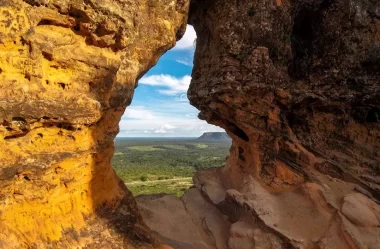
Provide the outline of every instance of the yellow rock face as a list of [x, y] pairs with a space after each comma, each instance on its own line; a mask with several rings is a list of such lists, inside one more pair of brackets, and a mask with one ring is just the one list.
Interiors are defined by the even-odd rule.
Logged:
[[[174, 45], [176, 40], [183, 34], [186, 22], [188, 1], [158, 0], [153, 2], [148, 0], [98, 1], [53, 0], [47, 1], [33, 0], [29, 1], [5, 0], [0, 2], [0, 248], [99, 247], [110, 238], [115, 238], [114, 243], [126, 248], [148, 247], [156, 243], [142, 223], [134, 202], [125, 186], [115, 174], [110, 164], [113, 153], [113, 140], [118, 132], [118, 123], [125, 109], [131, 102], [137, 78], [155, 64], [161, 54]], [[115, 217], [121, 217], [120, 222], [115, 222]]]

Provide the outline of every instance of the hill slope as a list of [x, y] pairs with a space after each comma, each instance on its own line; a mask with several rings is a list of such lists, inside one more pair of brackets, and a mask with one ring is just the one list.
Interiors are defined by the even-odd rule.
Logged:
[[231, 141], [231, 139], [226, 132], [206, 132], [196, 140], [203, 141], [219, 141], [224, 142]]

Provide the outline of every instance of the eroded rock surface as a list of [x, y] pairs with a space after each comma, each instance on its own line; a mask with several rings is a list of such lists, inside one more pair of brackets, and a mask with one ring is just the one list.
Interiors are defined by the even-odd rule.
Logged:
[[[200, 118], [226, 129], [233, 142], [225, 167], [196, 172], [194, 186], [181, 199], [165, 196], [139, 197], [138, 205], [145, 220], [161, 240], [174, 248], [263, 249], [302, 248], [308, 249], [351, 248], [377, 249], [380, 242], [380, 164], [380, 67], [380, 2], [371, 0], [258, 0], [191, 0], [190, 20], [198, 34], [192, 84], [188, 93], [191, 103], [201, 111]], [[7, 248], [163, 248], [142, 221], [134, 199], [109, 165], [113, 152], [113, 140], [118, 131], [118, 122], [126, 107], [130, 103], [137, 80], [183, 33], [186, 22], [188, 2], [181, 0], [104, 0], [100, 1], [56, 0], [1, 0], [0, 8], [0, 248]]]
[[137, 248], [151, 248], [158, 245], [141, 220], [134, 199], [109, 164], [114, 151], [113, 140], [118, 132], [118, 123], [125, 109], [131, 102], [137, 79], [152, 66], [165, 51], [172, 47], [183, 34], [187, 23], [188, 1], [184, 0], [104, 0], [100, 1], [84, 0], [0, 0], [0, 248]]
[[[198, 37], [191, 85], [188, 94], [191, 103], [201, 111], [199, 117], [208, 122], [225, 128], [233, 141], [225, 167], [197, 172], [194, 178], [195, 186], [209, 203], [214, 205], [231, 222], [224, 245], [216, 248], [273, 248], [327, 249], [332, 248], [353, 249], [361, 248], [374, 249], [379, 247], [380, 239], [379, 215], [380, 187], [380, 32], [380, 1], [358, 0], [303, 0], [289, 1], [279, 0], [239, 1], [219, 0], [193, 0], [191, 4], [189, 22], [194, 26]], [[201, 220], [206, 215], [199, 209], [196, 214]], [[190, 203], [187, 192], [182, 199]]]
[[[203, 172], [198, 173], [198, 185], [224, 213], [231, 215], [231, 205], [247, 209], [266, 227], [285, 242], [297, 248], [376, 248], [379, 241], [378, 206], [375, 202], [380, 200], [380, 90], [379, 79], [380, 18], [377, 13], [380, 6], [377, 1], [356, 0], [348, 1], [299, 0], [295, 1], [192, 1], [190, 21], [194, 26], [198, 36], [192, 82], [188, 93], [191, 103], [201, 110], [200, 117], [225, 129], [234, 140], [225, 167], [214, 171], [221, 185], [214, 199], [215, 183], [208, 183], [210, 177], [202, 177]], [[237, 213], [235, 220], [244, 220], [243, 215]], [[354, 194], [355, 189], [362, 192]]]

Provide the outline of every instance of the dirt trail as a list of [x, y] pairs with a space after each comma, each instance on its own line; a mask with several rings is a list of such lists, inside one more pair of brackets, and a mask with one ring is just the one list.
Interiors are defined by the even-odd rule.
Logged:
[[126, 185], [137, 185], [148, 184], [155, 183], [170, 182], [174, 181], [178, 182], [181, 181], [185, 181], [192, 180], [192, 177], [181, 177], [179, 178], [166, 179], [160, 180], [144, 181], [139, 181], [125, 182]]

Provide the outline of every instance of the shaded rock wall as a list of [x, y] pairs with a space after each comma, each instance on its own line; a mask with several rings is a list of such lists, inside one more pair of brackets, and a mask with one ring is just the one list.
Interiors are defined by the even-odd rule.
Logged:
[[235, 138], [226, 170], [234, 171], [236, 164], [275, 189], [284, 186], [275, 171], [285, 164], [294, 176], [294, 180], [285, 184], [291, 187], [306, 178], [305, 170], [310, 166], [315, 166], [337, 177], [343, 177], [342, 169], [353, 175], [369, 189], [379, 190], [379, 182], [369, 178], [377, 173], [380, 154], [379, 140], [380, 104], [379, 70], [375, 69], [379, 55], [377, 51], [379, 47], [380, 21], [376, 11], [380, 4], [367, 1], [299, 1], [292, 3], [285, 1], [259, 1], [255, 3], [248, 1], [193, 1], [190, 23], [194, 24], [198, 36], [193, 79], [189, 92], [190, 102], [201, 110], [200, 117], [224, 128]]
[[152, 66], [165, 51], [174, 46], [176, 40], [183, 35], [187, 20], [188, 2], [180, 0], [99, 1], [55, 0], [1, 0], [0, 5], [0, 248], [65, 248], [85, 246], [100, 248], [131, 248], [150, 245], [156, 243], [142, 223], [132, 196], [110, 166], [110, 161], [114, 151], [113, 140], [118, 132], [118, 123], [125, 109], [131, 102], [137, 79]]
[[[231, 223], [226, 248], [377, 248], [379, 243], [380, 159], [380, 101], [379, 70], [380, 26], [379, 5], [378, 1], [356, 0], [305, 0], [287, 1], [281, 0], [239, 1], [215, 0], [192, 0], [189, 21], [194, 27], [198, 36], [191, 84], [188, 94], [191, 103], [200, 110], [200, 118], [225, 129], [234, 141], [225, 168], [197, 172], [194, 178], [195, 185], [209, 202], [218, 207]], [[200, 210], [195, 212], [200, 219], [209, 219]], [[264, 242], [260, 234], [269, 234]], [[188, 202], [187, 193], [182, 200]]]

